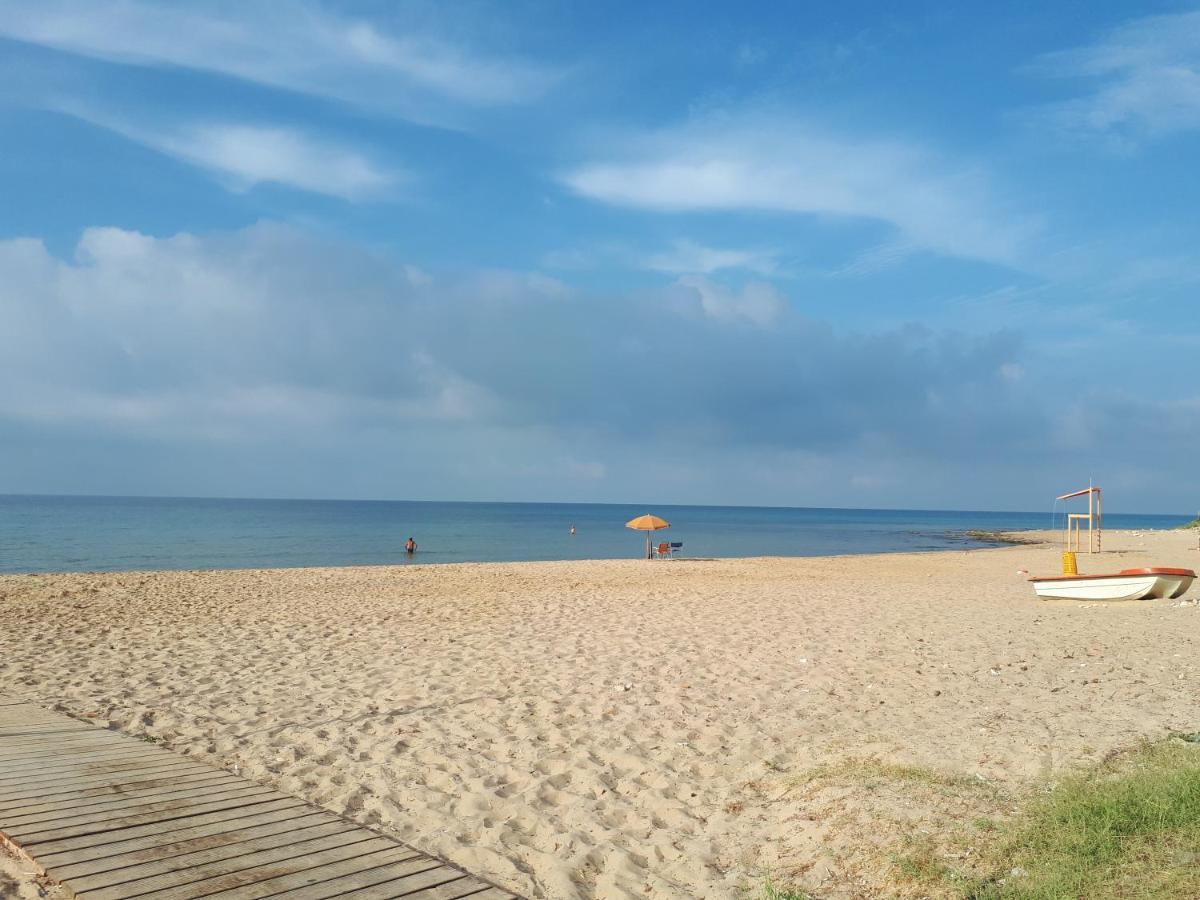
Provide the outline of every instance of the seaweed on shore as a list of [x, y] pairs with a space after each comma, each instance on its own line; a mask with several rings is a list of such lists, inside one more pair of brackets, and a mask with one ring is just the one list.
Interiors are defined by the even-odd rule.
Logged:
[[978, 541], [1000, 545], [1031, 545], [1043, 543], [1042, 541], [1030, 537], [1026, 537], [1014, 532], [979, 530], [968, 530], [962, 533], [967, 537]]

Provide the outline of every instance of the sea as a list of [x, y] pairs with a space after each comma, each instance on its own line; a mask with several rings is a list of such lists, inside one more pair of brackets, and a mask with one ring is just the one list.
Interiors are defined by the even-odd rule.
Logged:
[[[643, 506], [608, 504], [242, 499], [0, 495], [0, 573], [292, 567], [629, 558], [645, 556], [645, 534], [624, 528], [625, 521], [650, 512], [671, 523], [670, 529], [653, 533], [655, 541], [681, 542], [684, 557], [807, 556], [960, 549], [989, 545], [965, 532], [1061, 528], [1063, 514], [973, 511], [703, 506]], [[1186, 523], [1192, 516], [1107, 514], [1105, 527], [1123, 529], [1171, 528]], [[411, 535], [419, 547], [413, 555], [406, 554], [403, 544]]]

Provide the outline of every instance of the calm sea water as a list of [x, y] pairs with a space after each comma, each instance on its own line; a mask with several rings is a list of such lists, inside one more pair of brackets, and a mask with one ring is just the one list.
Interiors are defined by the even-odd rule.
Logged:
[[[623, 528], [623, 522], [649, 511], [673, 523], [670, 530], [656, 533], [656, 540], [683, 541], [686, 556], [821, 555], [908, 551], [981, 546], [963, 534], [967, 529], [1012, 530], [1050, 527], [1050, 513], [676, 506], [643, 507], [597, 504], [473, 503], [385, 501], [331, 501], [28, 496], [0, 496], [0, 572], [221, 568], [617, 558], [636, 558], [644, 552], [644, 535]], [[1104, 524], [1114, 528], [1166, 528], [1185, 523], [1189, 516], [1107, 515]], [[411, 534], [420, 546], [413, 558], [403, 552], [403, 543]]]

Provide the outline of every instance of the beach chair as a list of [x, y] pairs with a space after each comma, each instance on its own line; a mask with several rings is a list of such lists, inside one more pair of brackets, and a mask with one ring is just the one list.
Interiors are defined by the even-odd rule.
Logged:
[[670, 554], [670, 544], [666, 542], [662, 542], [655, 547], [655, 551], [658, 558], [667, 558]]

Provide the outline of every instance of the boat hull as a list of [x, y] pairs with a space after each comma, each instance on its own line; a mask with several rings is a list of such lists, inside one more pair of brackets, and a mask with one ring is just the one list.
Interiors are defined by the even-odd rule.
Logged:
[[1178, 598], [1190, 588], [1196, 576], [1194, 571], [1183, 569], [1150, 568], [1125, 570], [1112, 575], [1085, 575], [1040, 577], [1030, 579], [1038, 596], [1044, 599], [1070, 599], [1092, 601], [1131, 601], [1136, 600]]

